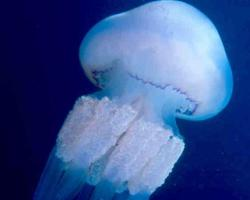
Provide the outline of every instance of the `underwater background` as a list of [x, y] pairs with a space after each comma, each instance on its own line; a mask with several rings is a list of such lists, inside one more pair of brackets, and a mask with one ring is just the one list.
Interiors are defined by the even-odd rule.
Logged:
[[[55, 143], [57, 134], [68, 112], [72, 107], [77, 97], [97, 90], [85, 77], [78, 58], [78, 51], [81, 40], [89, 29], [97, 22], [105, 17], [136, 7], [150, 1], [142, 0], [77, 0], [73, 1], [57, 0], [40, 0], [34, 1], [28, 0], [10, 1], [0, 6], [1, 55], [0, 77], [1, 91], [1, 101], [0, 117], [1, 133], [0, 143], [1, 153], [0, 162], [1, 168], [0, 179], [1, 183], [0, 200], [27, 200], [31, 199], [49, 154]], [[234, 89], [232, 98], [228, 106], [219, 115], [206, 121], [196, 122], [178, 120], [178, 126], [185, 139], [186, 147], [184, 152], [164, 186], [159, 189], [153, 194], [152, 199], [182, 200], [187, 199], [198, 200], [250, 200], [250, 88], [250, 0], [184, 0], [203, 12], [210, 18], [217, 28], [224, 44], [232, 68], [234, 79]]]

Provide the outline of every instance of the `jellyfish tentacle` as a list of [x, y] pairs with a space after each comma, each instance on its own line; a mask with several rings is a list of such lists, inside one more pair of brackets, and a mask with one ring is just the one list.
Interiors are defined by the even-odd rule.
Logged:
[[126, 132], [123, 138], [119, 142], [115, 149], [111, 154], [108, 162], [104, 172], [104, 177], [111, 181], [115, 183], [118, 187], [127, 181], [135, 174], [139, 172], [147, 162], [149, 160], [154, 158], [157, 153], [159, 149], [165, 142], [168, 135], [164, 129], [155, 124], [150, 122], [146, 122], [141, 118], [133, 122], [133, 123]]
[[[58, 174], [53, 180], [55, 185], [53, 189], [46, 199], [53, 199], [60, 200], [69, 199], [73, 197], [80, 191], [84, 184], [96, 185], [96, 188], [91, 196], [93, 200], [101, 198], [108, 200], [113, 198], [115, 194], [128, 191], [130, 195], [135, 195], [127, 198], [141, 198], [147, 196], [151, 191], [145, 193], [142, 187], [143, 183], [138, 183], [131, 186], [131, 182], [136, 175], [140, 178], [147, 167], [148, 163], [153, 162], [158, 155], [161, 148], [169, 143], [170, 137], [176, 137], [170, 129], [163, 128], [161, 124], [148, 121], [142, 115], [138, 115], [139, 111], [134, 110], [131, 105], [120, 105], [106, 97], [99, 100], [92, 97], [82, 97], [76, 103], [59, 134], [56, 147], [51, 154], [51, 158], [48, 162], [48, 167], [45, 172], [45, 178], [49, 179], [48, 175], [53, 172], [53, 167], [49, 166], [55, 162]], [[172, 169], [179, 157], [171, 157], [170, 168]], [[45, 188], [44, 181], [42, 180], [39, 188]], [[42, 199], [42, 195], [38, 194], [36, 200]], [[172, 146], [168, 144], [168, 149]], [[162, 178], [165, 179], [169, 174]], [[153, 184], [159, 184], [158, 182]]]
[[77, 196], [76, 200], [87, 200], [91, 198], [91, 194], [92, 195], [94, 190], [94, 186], [87, 184], [85, 184], [82, 189]]
[[[183, 144], [182, 140], [174, 135], [172, 131], [164, 128], [159, 124], [146, 121], [141, 117], [137, 118], [134, 118], [132, 122], [126, 127], [127, 129], [121, 137], [117, 141], [115, 145], [102, 159], [102, 161], [93, 164], [93, 168], [97, 167], [97, 173], [94, 169], [91, 176], [88, 171], [89, 177], [93, 176], [93, 177], [97, 176], [98, 178], [91, 179], [88, 183], [93, 185], [97, 184], [97, 188], [91, 198], [98, 198], [102, 196], [106, 196], [104, 188], [108, 187], [110, 193], [112, 188], [113, 193], [117, 192], [120, 193], [129, 189], [130, 194], [134, 194], [144, 192], [144, 190], [139, 187], [144, 183], [137, 183], [137, 191], [133, 193], [133, 186], [128, 188], [127, 184], [129, 184], [137, 174], [141, 174], [145, 169], [143, 168], [150, 168], [146, 170], [153, 170], [154, 166], [149, 165], [148, 163], [155, 162], [155, 157], [159, 156], [161, 149], [165, 144], [170, 155], [172, 152], [175, 156], [168, 155], [166, 151], [163, 152], [169, 157], [169, 163], [166, 169], [172, 169], [175, 163], [178, 159], [182, 151], [177, 151], [177, 153], [171, 151], [173, 145], [179, 143]], [[146, 196], [152, 193], [152, 189], [143, 194], [138, 196]], [[99, 141], [107, 139], [100, 136], [96, 138]], [[164, 181], [170, 172], [164, 175], [166, 176], [161, 177]], [[158, 186], [162, 184], [163, 182], [153, 182]], [[110, 198], [115, 194], [107, 196]], [[122, 112], [127, 112], [127, 107], [124, 111]], [[155, 177], [146, 177], [149, 179]], [[112, 117], [108, 120], [112, 121]], [[138, 179], [142, 178], [139, 175]]]
[[[118, 107], [116, 104], [105, 97], [100, 100], [90, 97], [81, 97], [76, 103], [65, 122], [59, 134], [56, 146], [52, 153], [43, 176], [38, 187], [37, 191], [42, 190], [46, 191], [45, 187], [50, 187], [45, 185], [51, 181], [49, 175], [53, 170], [57, 170], [53, 180], [55, 182], [56, 188], [50, 192], [54, 194], [48, 195], [48, 199], [66, 199], [71, 195], [70, 193], [77, 189], [77, 191], [83, 186], [86, 181], [88, 184], [95, 185], [100, 181], [102, 174], [110, 153], [116, 145], [121, 136], [125, 133], [131, 122], [135, 119], [137, 112], [133, 110], [131, 106], [125, 105]], [[35, 199], [41, 199], [41, 192], [36, 192]], [[70, 188], [71, 185], [76, 187], [74, 188]]]
[[79, 191], [80, 193], [81, 188], [85, 181], [85, 175], [81, 169], [77, 169], [75, 166], [70, 164], [71, 163], [66, 163], [57, 157], [55, 147], [50, 154], [50, 156], [48, 160], [44, 171], [34, 196], [34, 200], [55, 200], [72, 199]]
[[67, 168], [63, 174], [57, 187], [57, 194], [55, 199], [57, 200], [72, 199], [80, 192], [82, 188], [85, 183], [86, 179], [86, 175], [82, 170], [81, 168], [76, 168], [75, 166], [69, 165], [68, 164]]
[[90, 199], [91, 200], [101, 200], [99, 199], [106, 200], [112, 200], [115, 195], [116, 190], [114, 185], [111, 182], [107, 181], [102, 181], [100, 182], [96, 185], [96, 186], [94, 191]]
[[[62, 132], [59, 133], [59, 138], [57, 142], [58, 149], [57, 152], [58, 156], [65, 160], [73, 160], [81, 166], [86, 169], [87, 169], [95, 162], [100, 159], [114, 146], [115, 146], [117, 141], [125, 131], [129, 125], [133, 120], [136, 116], [136, 112], [130, 107], [125, 105], [121, 107], [119, 107], [107, 98], [103, 98], [100, 100], [90, 97], [83, 97], [79, 99], [87, 102], [78, 102], [77, 102], [73, 109], [71, 117], [74, 124], [67, 124], [67, 120], [64, 126], [67, 132], [62, 129]], [[83, 117], [82, 107], [89, 107], [89, 109], [92, 109], [92, 116], [86, 124], [84, 115]], [[96, 103], [89, 104], [88, 102], [92, 102], [93, 101]], [[79, 124], [83, 124], [79, 127]], [[81, 118], [78, 120], [76, 119]]]
[[[185, 145], [183, 141], [179, 138], [178, 137], [170, 136], [167, 143], [166, 143], [162, 146], [161, 147], [154, 159], [150, 160], [141, 172], [135, 176], [129, 181], [128, 186], [129, 190], [133, 193], [137, 193], [141, 191], [149, 195], [154, 192], [157, 188], [165, 182], [166, 177], [168, 177], [172, 170], [177, 160], [178, 160], [182, 153], [184, 149]], [[161, 171], [161, 173], [158, 172]]]
[[57, 182], [60, 178], [61, 174], [64, 170], [64, 164], [59, 158], [55, 157], [55, 148], [53, 148], [52, 152], [51, 152], [48, 160], [44, 170], [42, 174], [38, 185], [34, 195], [34, 199], [37, 200], [47, 199], [51, 199], [51, 196], [53, 197], [51, 194], [56, 186], [57, 184]]

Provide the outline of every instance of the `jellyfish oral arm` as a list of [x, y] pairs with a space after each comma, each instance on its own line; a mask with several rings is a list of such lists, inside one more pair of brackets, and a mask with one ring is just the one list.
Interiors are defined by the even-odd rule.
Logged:
[[[148, 198], [158, 187], [162, 185], [172, 170], [175, 164], [183, 152], [184, 146], [183, 140], [173, 134], [172, 130], [163, 128], [161, 125], [147, 121], [142, 117], [138, 117], [138, 112], [130, 105], [123, 105], [119, 106], [106, 97], [99, 100], [95, 98], [85, 96], [80, 98], [76, 103], [65, 122], [58, 136], [56, 147], [52, 152], [41, 180], [35, 196], [35, 200], [46, 199], [68, 199], [72, 198], [80, 191], [84, 184], [97, 185], [96, 189], [93, 193], [91, 198], [96, 199], [105, 198], [110, 199], [114, 195], [126, 192], [131, 196], [141, 195]], [[107, 190], [103, 189], [108, 186], [112, 189]], [[45, 193], [45, 188], [51, 188]], [[55, 172], [54, 176], [49, 176]]]

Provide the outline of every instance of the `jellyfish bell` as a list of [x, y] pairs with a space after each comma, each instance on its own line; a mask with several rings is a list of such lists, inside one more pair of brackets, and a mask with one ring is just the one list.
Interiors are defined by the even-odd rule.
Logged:
[[[178, 1], [155, 1], [129, 11], [106, 18], [93, 27], [82, 41], [80, 48], [80, 60], [86, 75], [96, 85], [102, 89], [98, 92], [78, 99], [59, 133], [56, 144], [42, 176], [35, 195], [35, 200], [44, 199], [72, 199], [83, 189], [81, 199], [101, 199], [108, 200], [113, 198], [130, 199], [147, 199], [159, 187], [163, 184], [183, 152], [185, 145], [175, 123], [175, 117], [191, 120], [202, 120], [213, 116], [223, 109], [229, 101], [232, 91], [232, 76], [230, 66], [218, 32], [210, 20], [198, 10], [188, 4]], [[86, 185], [96, 186], [94, 191], [86, 191]]]
[[[84, 39], [80, 48], [80, 59], [86, 74], [93, 83], [99, 86], [105, 87], [107, 83], [104, 83], [106, 75], [112, 77], [112, 69], [117, 68], [122, 68], [128, 74], [145, 82], [154, 84], [160, 88], [164, 89], [170, 87], [186, 97], [186, 105], [191, 104], [190, 108], [186, 108], [181, 105], [177, 106], [177, 117], [196, 120], [197, 119], [205, 119], [213, 116], [226, 106], [230, 98], [232, 91], [232, 76], [230, 66], [222, 43], [219, 35], [215, 27], [207, 17], [195, 8], [185, 3], [178, 1], [156, 1], [142, 6], [127, 12], [109, 17], [103, 20], [93, 27]], [[170, 98], [166, 92], [166, 98]]]

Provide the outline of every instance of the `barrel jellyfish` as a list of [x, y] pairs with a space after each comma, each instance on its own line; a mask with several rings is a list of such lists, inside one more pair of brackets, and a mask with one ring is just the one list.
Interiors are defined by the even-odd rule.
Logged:
[[75, 198], [96, 200], [127, 199], [148, 199], [153, 192], [164, 183], [182, 154], [185, 144], [176, 124], [176, 118], [188, 120], [205, 120], [219, 113], [228, 103], [231, 96], [233, 85], [231, 69], [220, 37], [214, 25], [205, 15], [195, 8], [180, 1], [164, 0], [149, 3], [123, 13], [114, 15], [99, 22], [87, 33], [80, 46], [80, 61], [86, 75], [93, 84], [100, 88], [98, 92], [80, 97], [66, 119], [58, 135], [56, 144], [51, 153], [34, 196], [34, 200], [70, 200]]

